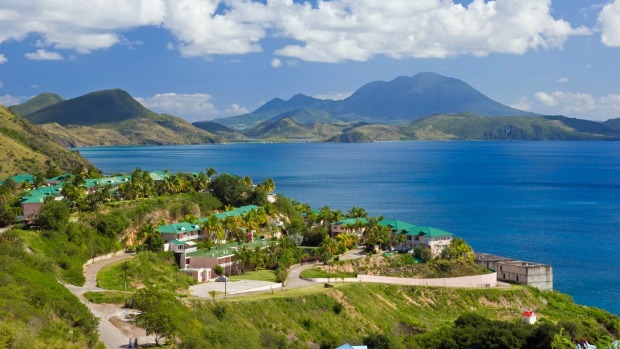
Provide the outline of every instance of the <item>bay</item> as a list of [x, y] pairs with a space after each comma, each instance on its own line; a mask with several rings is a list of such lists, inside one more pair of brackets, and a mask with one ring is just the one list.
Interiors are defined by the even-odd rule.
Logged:
[[79, 148], [80, 153], [105, 172], [128, 172], [138, 167], [147, 170], [166, 169], [173, 172], [205, 171], [208, 166], [220, 171], [251, 177], [256, 183], [270, 177], [275, 181], [277, 192], [319, 208], [324, 205], [346, 211], [353, 206], [365, 207], [371, 214], [441, 228], [465, 239], [476, 251], [492, 253], [529, 261], [551, 264], [554, 269], [554, 288], [570, 295], [580, 304], [598, 306], [620, 315], [620, 142], [395, 142], [389, 143], [345, 144], [316, 143], [296, 144], [228, 144], [224, 145], [103, 147]]

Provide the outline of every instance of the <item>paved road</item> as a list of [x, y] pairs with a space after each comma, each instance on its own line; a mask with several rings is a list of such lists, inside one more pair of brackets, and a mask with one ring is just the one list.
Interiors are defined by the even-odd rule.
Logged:
[[[316, 285], [316, 283], [311, 281], [306, 280], [301, 278], [301, 272], [307, 269], [309, 269], [322, 264], [316, 263], [310, 264], [299, 264], [292, 266], [289, 270], [288, 277], [285, 284], [285, 288], [289, 289], [303, 287], [307, 286]], [[358, 259], [364, 257], [365, 255], [362, 247], [348, 251], [339, 257], [340, 260], [345, 260]]]
[[129, 338], [139, 337], [139, 344], [155, 343], [153, 336], [146, 336], [144, 330], [134, 328], [131, 326], [122, 326], [122, 331], [111, 323], [113, 321], [119, 324], [123, 324], [123, 320], [131, 311], [112, 304], [94, 304], [85, 299], [83, 294], [88, 291], [105, 291], [97, 286], [96, 281], [97, 274], [102, 267], [115, 262], [133, 257], [134, 254], [125, 253], [117, 256], [94, 263], [85, 267], [84, 272], [86, 280], [84, 287], [72, 285], [65, 285], [72, 293], [78, 297], [81, 302], [87, 306], [90, 310], [99, 320], [99, 327], [98, 327], [100, 339], [108, 348], [128, 348]]

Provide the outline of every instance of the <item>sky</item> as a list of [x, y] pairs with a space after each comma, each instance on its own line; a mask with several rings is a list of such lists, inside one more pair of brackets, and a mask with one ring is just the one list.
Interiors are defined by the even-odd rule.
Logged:
[[251, 112], [274, 97], [287, 99], [298, 93], [320, 98], [343, 99], [366, 83], [379, 80], [388, 81], [400, 76], [412, 76], [420, 72], [433, 72], [463, 80], [488, 96], [506, 105], [539, 113], [600, 120], [620, 117], [620, 0], [335, 0], [329, 1], [249, 0], [0, 0], [0, 104], [11, 106], [44, 92], [54, 92], [67, 99], [98, 90], [120, 88], [154, 111], [180, 116], [191, 122]]

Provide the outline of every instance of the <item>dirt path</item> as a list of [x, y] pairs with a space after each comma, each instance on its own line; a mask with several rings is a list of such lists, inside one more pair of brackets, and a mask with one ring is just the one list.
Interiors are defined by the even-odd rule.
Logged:
[[82, 303], [87, 306], [94, 315], [100, 320], [98, 328], [100, 339], [108, 348], [127, 348], [130, 338], [138, 338], [139, 345], [146, 344], [153, 344], [155, 339], [151, 336], [147, 336], [144, 330], [132, 325], [127, 320], [127, 316], [135, 311], [125, 308], [115, 304], [94, 304], [85, 299], [83, 295], [89, 291], [105, 291], [97, 286], [97, 274], [102, 267], [123, 260], [131, 258], [134, 254], [125, 253], [117, 256], [90, 264], [84, 268], [84, 275], [86, 279], [84, 286], [65, 285], [73, 294], [77, 296]]

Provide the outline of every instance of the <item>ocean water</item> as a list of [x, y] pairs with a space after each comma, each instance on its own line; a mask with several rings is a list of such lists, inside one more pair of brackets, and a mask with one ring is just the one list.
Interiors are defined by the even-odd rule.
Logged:
[[270, 177], [275, 181], [277, 192], [319, 208], [325, 205], [345, 211], [354, 206], [364, 207], [372, 214], [441, 228], [465, 239], [476, 251], [497, 254], [517, 259], [551, 264], [554, 269], [554, 289], [572, 295], [576, 302], [606, 309], [620, 315], [620, 142], [394, 142], [390, 143], [345, 144], [312, 143], [306, 144], [244, 144], [146, 147], [99, 147], [78, 149], [82, 155], [106, 172], [131, 171], [137, 166], [147, 170], [165, 169], [175, 172], [205, 171], [207, 167], [243, 176], [248, 175], [258, 182]]

